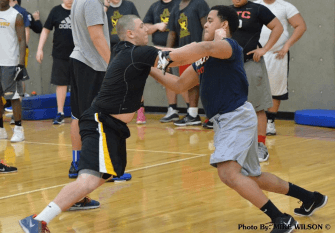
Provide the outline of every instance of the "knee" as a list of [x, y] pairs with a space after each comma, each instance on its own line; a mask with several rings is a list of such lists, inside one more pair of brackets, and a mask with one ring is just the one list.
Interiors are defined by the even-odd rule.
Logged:
[[76, 182], [77, 182], [79, 188], [83, 190], [85, 190], [85, 192], [90, 193], [92, 192], [100, 186], [105, 182], [104, 180], [98, 177], [86, 174], [81, 174], [78, 178]]
[[233, 188], [236, 186], [237, 182], [238, 178], [237, 180], [237, 174], [233, 173], [235, 172], [229, 171], [222, 171], [220, 172], [219, 170], [219, 176], [221, 181], [225, 184], [231, 188], [235, 189]]

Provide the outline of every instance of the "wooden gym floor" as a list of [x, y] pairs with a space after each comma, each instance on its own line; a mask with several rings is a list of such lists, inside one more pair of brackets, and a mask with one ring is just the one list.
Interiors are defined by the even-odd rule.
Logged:
[[[214, 168], [209, 165], [209, 158], [213, 150], [213, 131], [197, 127], [176, 127], [171, 123], [162, 124], [158, 121], [163, 115], [147, 114], [147, 125], [136, 125], [133, 121], [129, 126], [132, 136], [127, 140], [128, 154], [127, 172], [131, 172], [133, 179], [127, 182], [105, 184], [89, 196], [101, 202], [101, 209], [61, 213], [49, 226], [52, 233], [108, 233], [112, 232], [125, 233], [148, 233], [173, 232], [184, 233], [211, 232], [209, 233], [266, 232], [259, 229], [261, 224], [268, 223], [270, 219], [228, 187], [221, 183]], [[34, 213], [38, 213], [56, 196], [63, 186], [72, 181], [68, 177], [68, 171], [72, 157], [70, 134], [70, 119], [67, 117], [65, 125], [53, 126], [50, 121], [23, 121], [26, 141], [19, 143], [12, 143], [8, 140], [0, 140], [0, 159], [5, 159], [8, 164], [18, 167], [18, 172], [14, 174], [0, 174], [0, 232], [5, 233], [23, 232], [17, 221]], [[261, 164], [263, 171], [274, 173], [284, 179], [310, 190], [316, 190], [329, 196], [329, 201], [327, 206], [310, 217], [295, 217], [302, 224], [322, 224], [323, 228], [318, 230], [302, 230], [298, 232], [335, 232], [335, 129], [330, 129], [296, 125], [291, 121], [278, 121], [276, 123], [278, 135], [266, 138], [270, 156], [269, 161]], [[293, 209], [299, 207], [298, 200], [285, 196], [272, 193], [266, 193], [280, 210], [293, 215]], [[258, 230], [238, 230], [238, 224], [258, 226]], [[11, 127], [6, 118], [5, 127], [11, 138]], [[325, 224], [330, 224], [331, 229], [326, 229]]]

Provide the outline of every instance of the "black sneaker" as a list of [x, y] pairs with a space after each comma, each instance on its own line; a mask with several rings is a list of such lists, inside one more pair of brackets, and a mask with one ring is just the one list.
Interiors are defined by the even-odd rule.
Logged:
[[176, 121], [175, 120], [174, 125], [179, 126], [180, 126], [201, 125], [201, 120], [199, 115], [198, 114], [195, 118], [191, 116], [188, 113], [184, 118], [178, 121]]
[[57, 113], [57, 114], [54, 120], [53, 119], [53, 124], [56, 125], [58, 125], [64, 123], [64, 115], [60, 113]]
[[300, 207], [301, 208], [296, 208], [294, 209], [294, 213], [299, 216], [311, 216], [316, 210], [321, 208], [325, 206], [327, 204], [328, 198], [326, 195], [323, 195], [318, 192], [314, 192], [314, 197], [311, 204], [307, 205], [303, 203]]
[[213, 122], [209, 121], [209, 119], [206, 119], [203, 124], [203, 126], [202, 124], [203, 128], [209, 129], [213, 129]]
[[72, 162], [71, 161], [71, 166], [69, 170], [69, 178], [77, 178], [78, 176], [78, 163]]
[[6, 165], [1, 159], [0, 164], [0, 174], [5, 173], [12, 173], [17, 172], [17, 168], [15, 167], [13, 167]]
[[273, 223], [273, 231], [272, 229], [271, 233], [289, 233], [293, 231], [296, 227], [298, 223], [293, 217], [287, 214], [284, 214], [283, 216], [276, 218], [274, 222]]

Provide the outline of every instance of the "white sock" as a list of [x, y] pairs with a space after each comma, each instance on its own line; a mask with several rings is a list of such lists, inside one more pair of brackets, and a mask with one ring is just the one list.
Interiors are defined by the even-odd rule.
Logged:
[[45, 223], [49, 224], [49, 222], [62, 212], [59, 206], [53, 202], [51, 202], [35, 219], [35, 220], [47, 222]]
[[189, 115], [193, 117], [194, 119], [198, 114], [198, 108], [196, 107], [189, 107], [188, 111]]

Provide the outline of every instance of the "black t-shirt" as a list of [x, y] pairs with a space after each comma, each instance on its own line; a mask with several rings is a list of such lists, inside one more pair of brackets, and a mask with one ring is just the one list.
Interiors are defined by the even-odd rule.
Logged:
[[44, 28], [51, 30], [55, 29], [53, 40], [53, 47], [52, 56], [56, 58], [63, 59], [68, 59], [74, 48], [74, 44], [72, 34], [71, 17], [70, 15], [71, 11], [65, 9], [60, 5], [53, 8], [50, 13], [44, 25]]
[[115, 114], [132, 113], [139, 109], [146, 81], [151, 69], [155, 62], [159, 50], [151, 46], [136, 46], [129, 42], [121, 41], [114, 48], [111, 57], [111, 61], [107, 69], [106, 74], [99, 93], [93, 105], [100, 111], [107, 114]]
[[[153, 24], [160, 23], [164, 22], [168, 24], [169, 22], [171, 12], [174, 7], [179, 5], [180, 1], [181, 0], [173, 0], [169, 3], [165, 3], [161, 0], [160, 0], [152, 4], [144, 18], [143, 22], [146, 23]], [[164, 32], [162, 32], [157, 30], [152, 36], [152, 42], [156, 45], [162, 46], [166, 46], [167, 39], [169, 31], [169, 29], [168, 29]]]
[[247, 53], [257, 48], [257, 44], [260, 48], [261, 46], [259, 43], [260, 36], [263, 25], [269, 24], [276, 16], [266, 7], [262, 5], [254, 3], [249, 1], [247, 4], [241, 7], [233, 7], [236, 11], [239, 17], [239, 29], [233, 34], [233, 38], [238, 42], [243, 49], [243, 54], [244, 52], [245, 59], [251, 59], [253, 55], [246, 56]]
[[28, 19], [30, 22], [30, 27], [35, 33], [40, 34], [43, 28], [42, 24], [40, 20], [35, 20], [32, 15], [31, 13], [27, 12], [28, 14]]
[[115, 8], [111, 6], [109, 7], [106, 13], [107, 13], [108, 23], [110, 34], [111, 49], [112, 49], [114, 45], [118, 43], [120, 41], [118, 36], [117, 35], [116, 25], [118, 21], [122, 16], [126, 15], [130, 15], [130, 14], [139, 16], [138, 12], [133, 2], [123, 0], [120, 6], [116, 8]]
[[179, 47], [189, 44], [193, 42], [201, 42], [202, 38], [203, 28], [201, 24], [201, 18], [206, 17], [210, 10], [208, 4], [203, 0], [191, 0], [188, 6], [182, 10], [180, 10], [179, 6], [175, 7], [172, 12], [169, 20], [168, 29], [177, 33], [179, 41]]

